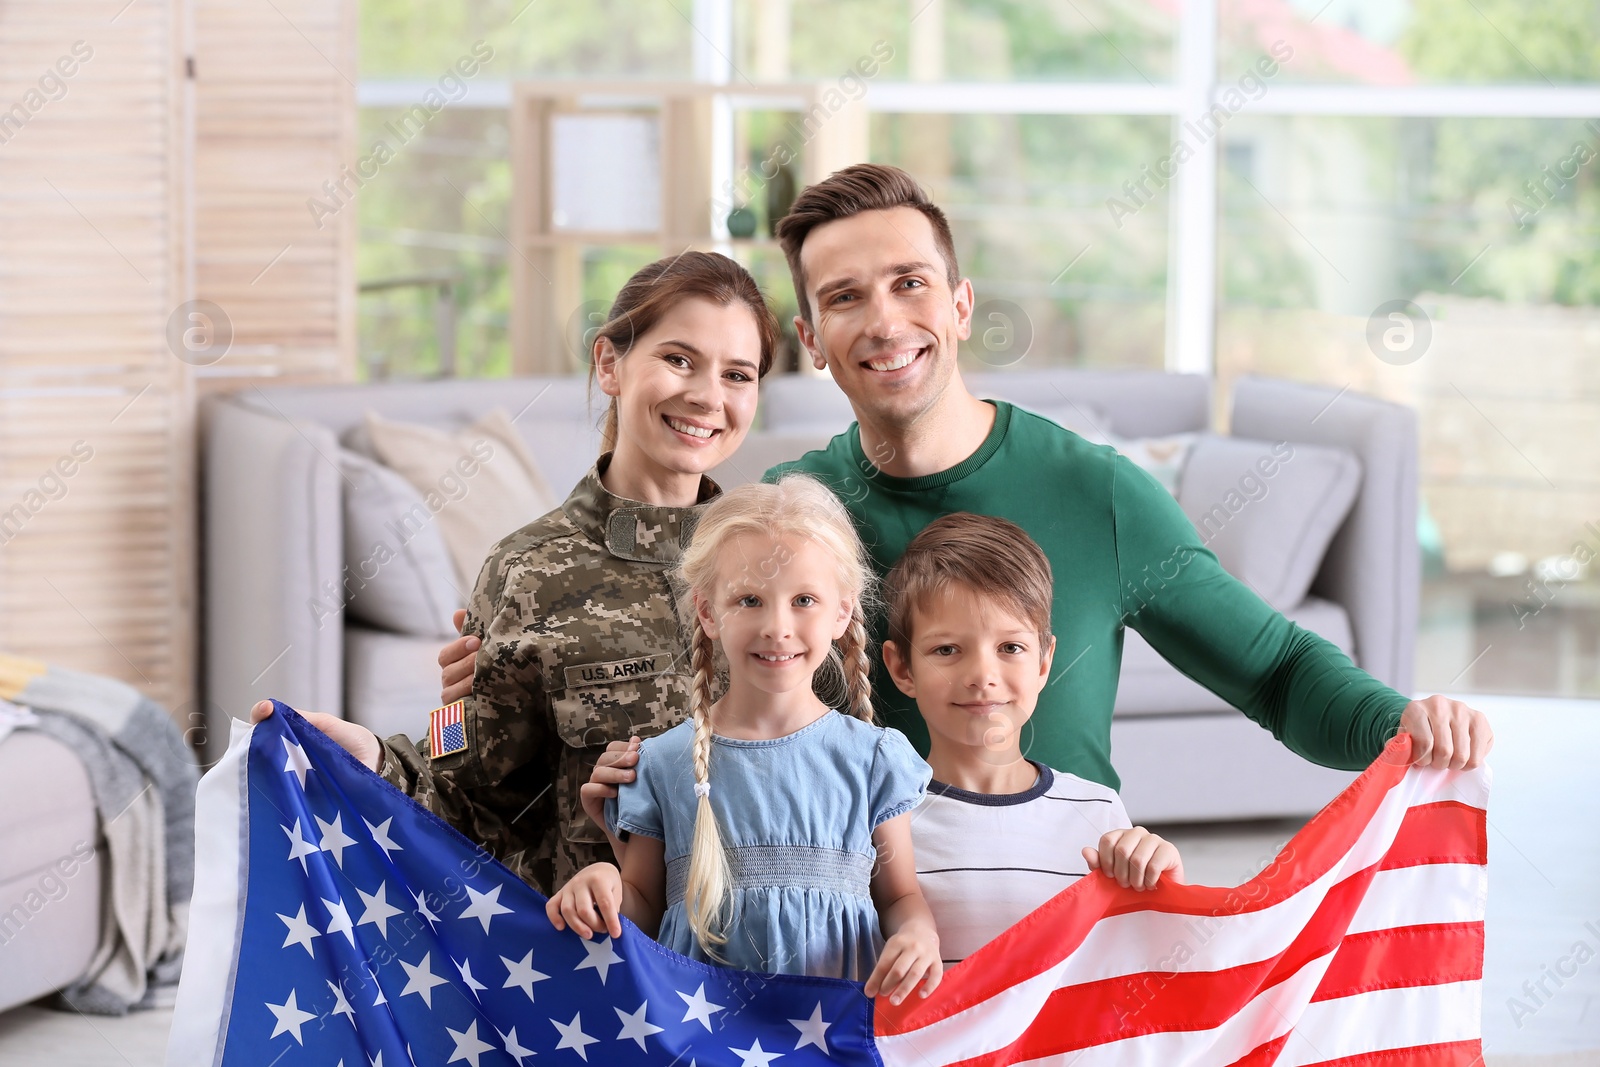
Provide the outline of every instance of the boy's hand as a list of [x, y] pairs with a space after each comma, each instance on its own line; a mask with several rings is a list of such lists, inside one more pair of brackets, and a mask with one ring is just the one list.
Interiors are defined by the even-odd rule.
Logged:
[[[363, 726], [326, 713], [300, 711], [301, 716], [311, 725], [323, 733], [375, 773], [380, 771], [383, 751], [381, 744], [373, 732]], [[254, 705], [251, 714], [251, 723], [258, 723], [271, 715], [273, 710], [272, 701], [264, 700]]]
[[1182, 885], [1184, 877], [1181, 859], [1174, 845], [1142, 827], [1110, 831], [1101, 838], [1098, 849], [1083, 847], [1082, 854], [1091, 872], [1098, 870], [1115, 879], [1121, 887], [1142, 891], [1154, 889], [1163, 873], [1170, 872], [1173, 881]]
[[593, 821], [607, 833], [618, 861], [622, 862], [625, 844], [611, 834], [604, 821], [604, 801], [618, 796], [618, 786], [634, 780], [637, 774], [632, 768], [637, 764], [640, 739], [636, 734], [627, 741], [613, 741], [599, 758], [588, 782], [580, 787], [580, 799], [583, 810]]
[[[474, 676], [476, 652], [482, 643], [477, 636], [463, 636], [452, 641], [440, 651], [437, 660], [441, 668], [441, 706], [447, 706], [470, 695]], [[454, 628], [459, 632], [466, 618], [466, 609], [457, 609], [452, 616]]]
[[598, 759], [589, 781], [580, 788], [583, 808], [597, 824], [602, 824], [603, 800], [618, 797], [618, 786], [635, 781], [636, 773], [633, 769], [637, 764], [641, 739], [636, 734], [627, 741], [612, 741]]
[[908, 922], [888, 940], [873, 971], [866, 982], [864, 992], [868, 997], [887, 996], [897, 1006], [921, 984], [920, 996], [926, 997], [936, 989], [942, 978], [942, 963], [936, 931], [931, 923]]
[[623, 892], [620, 872], [614, 865], [602, 862], [593, 864], [583, 869], [547, 901], [547, 916], [557, 930], [569, 927], [585, 939], [591, 938], [601, 925], [612, 938], [621, 937], [620, 912]]

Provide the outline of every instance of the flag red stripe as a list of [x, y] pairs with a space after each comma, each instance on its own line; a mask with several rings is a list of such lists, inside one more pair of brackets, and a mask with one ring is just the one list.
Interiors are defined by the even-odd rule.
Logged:
[[[1218, 971], [1148, 972], [1065, 987], [1052, 992], [1028, 1030], [1007, 1047], [960, 1062], [963, 1067], [991, 1067], [1055, 1055], [1146, 1034], [1213, 1029], [1231, 1019], [1254, 998], [1336, 949], [1335, 962], [1345, 955], [1341, 941], [1379, 866], [1374, 865], [1335, 885], [1295, 939], [1277, 958]], [[1357, 943], [1338, 982], [1358, 987], [1314, 999], [1325, 999], [1369, 990], [1462, 981], [1481, 977], [1483, 939], [1480, 921], [1363, 933], [1350, 938]], [[1425, 931], [1425, 936], [1399, 936], [1409, 929]]]
[[[1237, 889], [1191, 886], [1166, 886], [1146, 895], [1121, 889], [1105, 879], [1086, 879], [1070, 887], [950, 972], [938, 990], [924, 1001], [896, 1006], [881, 998], [875, 1010], [875, 1032], [880, 1036], [908, 1032], [948, 1018], [1054, 966], [1077, 949], [1094, 924], [1106, 916], [1141, 910], [1216, 916], [1255, 911], [1277, 903], [1299, 891], [1348, 853], [1360, 831], [1371, 818], [1377, 805], [1356, 803], [1365, 795], [1380, 800], [1394, 782], [1383, 788], [1346, 791], [1312, 823], [1332, 813], [1358, 822], [1348, 840], [1344, 823], [1331, 823], [1322, 838], [1305, 831], [1295, 840], [1310, 839], [1304, 855], [1285, 854], [1261, 875]], [[1417, 805], [1407, 811], [1395, 844], [1377, 866], [1352, 877], [1370, 878], [1376, 869], [1439, 862], [1438, 857], [1481, 864], [1487, 859], [1482, 810], [1452, 801]], [[1388, 770], [1395, 781], [1404, 774], [1405, 766], [1378, 761], [1366, 773]], [[1322, 844], [1337, 837], [1343, 846], [1335, 856], [1324, 858]], [[1424, 826], [1421, 832], [1408, 832], [1406, 826], [1414, 819]], [[1146, 981], [1146, 975], [1131, 975], [1118, 980], [1128, 982]], [[1339, 930], [1348, 928], [1348, 915]]]
[[1318, 1062], [1306, 1067], [1474, 1067], [1482, 1064], [1481, 1040], [1469, 1040], [1378, 1051]]
[[1427, 864], [1454, 863], [1487, 864], [1486, 811], [1455, 801], [1441, 801], [1410, 808], [1382, 865], [1384, 870]]
[[[1287, 850], [1257, 878], [1236, 889], [1176, 885], [1147, 893], [1121, 892], [1118, 900], [1106, 909], [1102, 917], [1145, 911], [1199, 915], [1229, 915], [1264, 910], [1294, 896], [1326, 871], [1349, 851], [1348, 847], [1331, 861], [1314, 865]], [[1426, 865], [1463, 863], [1478, 865], [1487, 864], [1486, 811], [1454, 800], [1413, 805], [1406, 811], [1392, 844], [1374, 870], [1387, 870]], [[1189, 890], [1205, 894], [1212, 899], [1193, 900]], [[1289, 873], [1277, 877], [1274, 867]]]
[[1228, 1067], [1268, 1067], [1276, 1062], [1293, 1032], [1282, 1035], [1260, 1046], [1233, 1063]]
[[1352, 934], [1345, 937], [1317, 990], [1312, 1002], [1340, 998], [1372, 990], [1482, 979], [1484, 924], [1480, 921], [1395, 928]]

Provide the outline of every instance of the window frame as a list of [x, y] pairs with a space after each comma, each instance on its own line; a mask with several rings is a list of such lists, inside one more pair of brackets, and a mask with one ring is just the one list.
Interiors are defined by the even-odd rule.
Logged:
[[[1218, 77], [1218, 0], [1183, 0], [1175, 41], [1175, 81], [1155, 84], [1132, 82], [872, 82], [863, 98], [869, 113], [898, 114], [1169, 115], [1174, 132], [1217, 106], [1228, 87]], [[1281, 116], [1559, 119], [1600, 117], [1600, 86], [1532, 84], [1376, 87], [1349, 85], [1279, 84], [1238, 113]], [[1211, 375], [1215, 370], [1218, 287], [1218, 135], [1201, 145], [1170, 181], [1165, 367], [1168, 371]], [[734, 51], [733, 0], [695, 0], [690, 20], [694, 34], [693, 81], [730, 85], [736, 73], [730, 58]], [[422, 79], [362, 79], [358, 83], [357, 107], [391, 107], [411, 104], [432, 84]], [[505, 109], [511, 105], [510, 81], [471, 82], [466, 96], [451, 107]], [[741, 104], [736, 95], [723, 98], [713, 119], [712, 140], [716, 158], [732, 166], [733, 110]]]

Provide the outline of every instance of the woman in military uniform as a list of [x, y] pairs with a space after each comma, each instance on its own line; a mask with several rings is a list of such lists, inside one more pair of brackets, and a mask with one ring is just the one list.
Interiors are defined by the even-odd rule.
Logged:
[[560, 507], [506, 537], [492, 549], [475, 584], [463, 631], [480, 642], [459, 728], [439, 729], [416, 743], [403, 734], [380, 741], [364, 727], [330, 716], [306, 716], [347, 750], [489, 851], [536, 888], [548, 894], [584, 865], [613, 858], [604, 834], [584, 813], [579, 792], [609, 742], [660, 733], [684, 719], [691, 680], [668, 575], [702, 508], [721, 491], [704, 473], [733, 453], [744, 439], [756, 411], [758, 382], [771, 366], [778, 325], [750, 274], [722, 255], [691, 252], [641, 268], [623, 287], [594, 341], [592, 371], [601, 390], [612, 398], [603, 429], [603, 455]]

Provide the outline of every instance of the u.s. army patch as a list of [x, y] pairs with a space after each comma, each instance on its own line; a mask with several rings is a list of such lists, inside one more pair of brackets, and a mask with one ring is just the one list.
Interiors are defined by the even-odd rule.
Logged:
[[568, 666], [564, 668], [564, 681], [567, 688], [600, 684], [634, 678], [649, 677], [670, 671], [673, 659], [668, 653], [657, 653], [626, 659], [606, 662]]
[[467, 747], [464, 723], [464, 701], [459, 700], [451, 704], [435, 709], [430, 714], [429, 734], [431, 758], [435, 759], [464, 751]]

